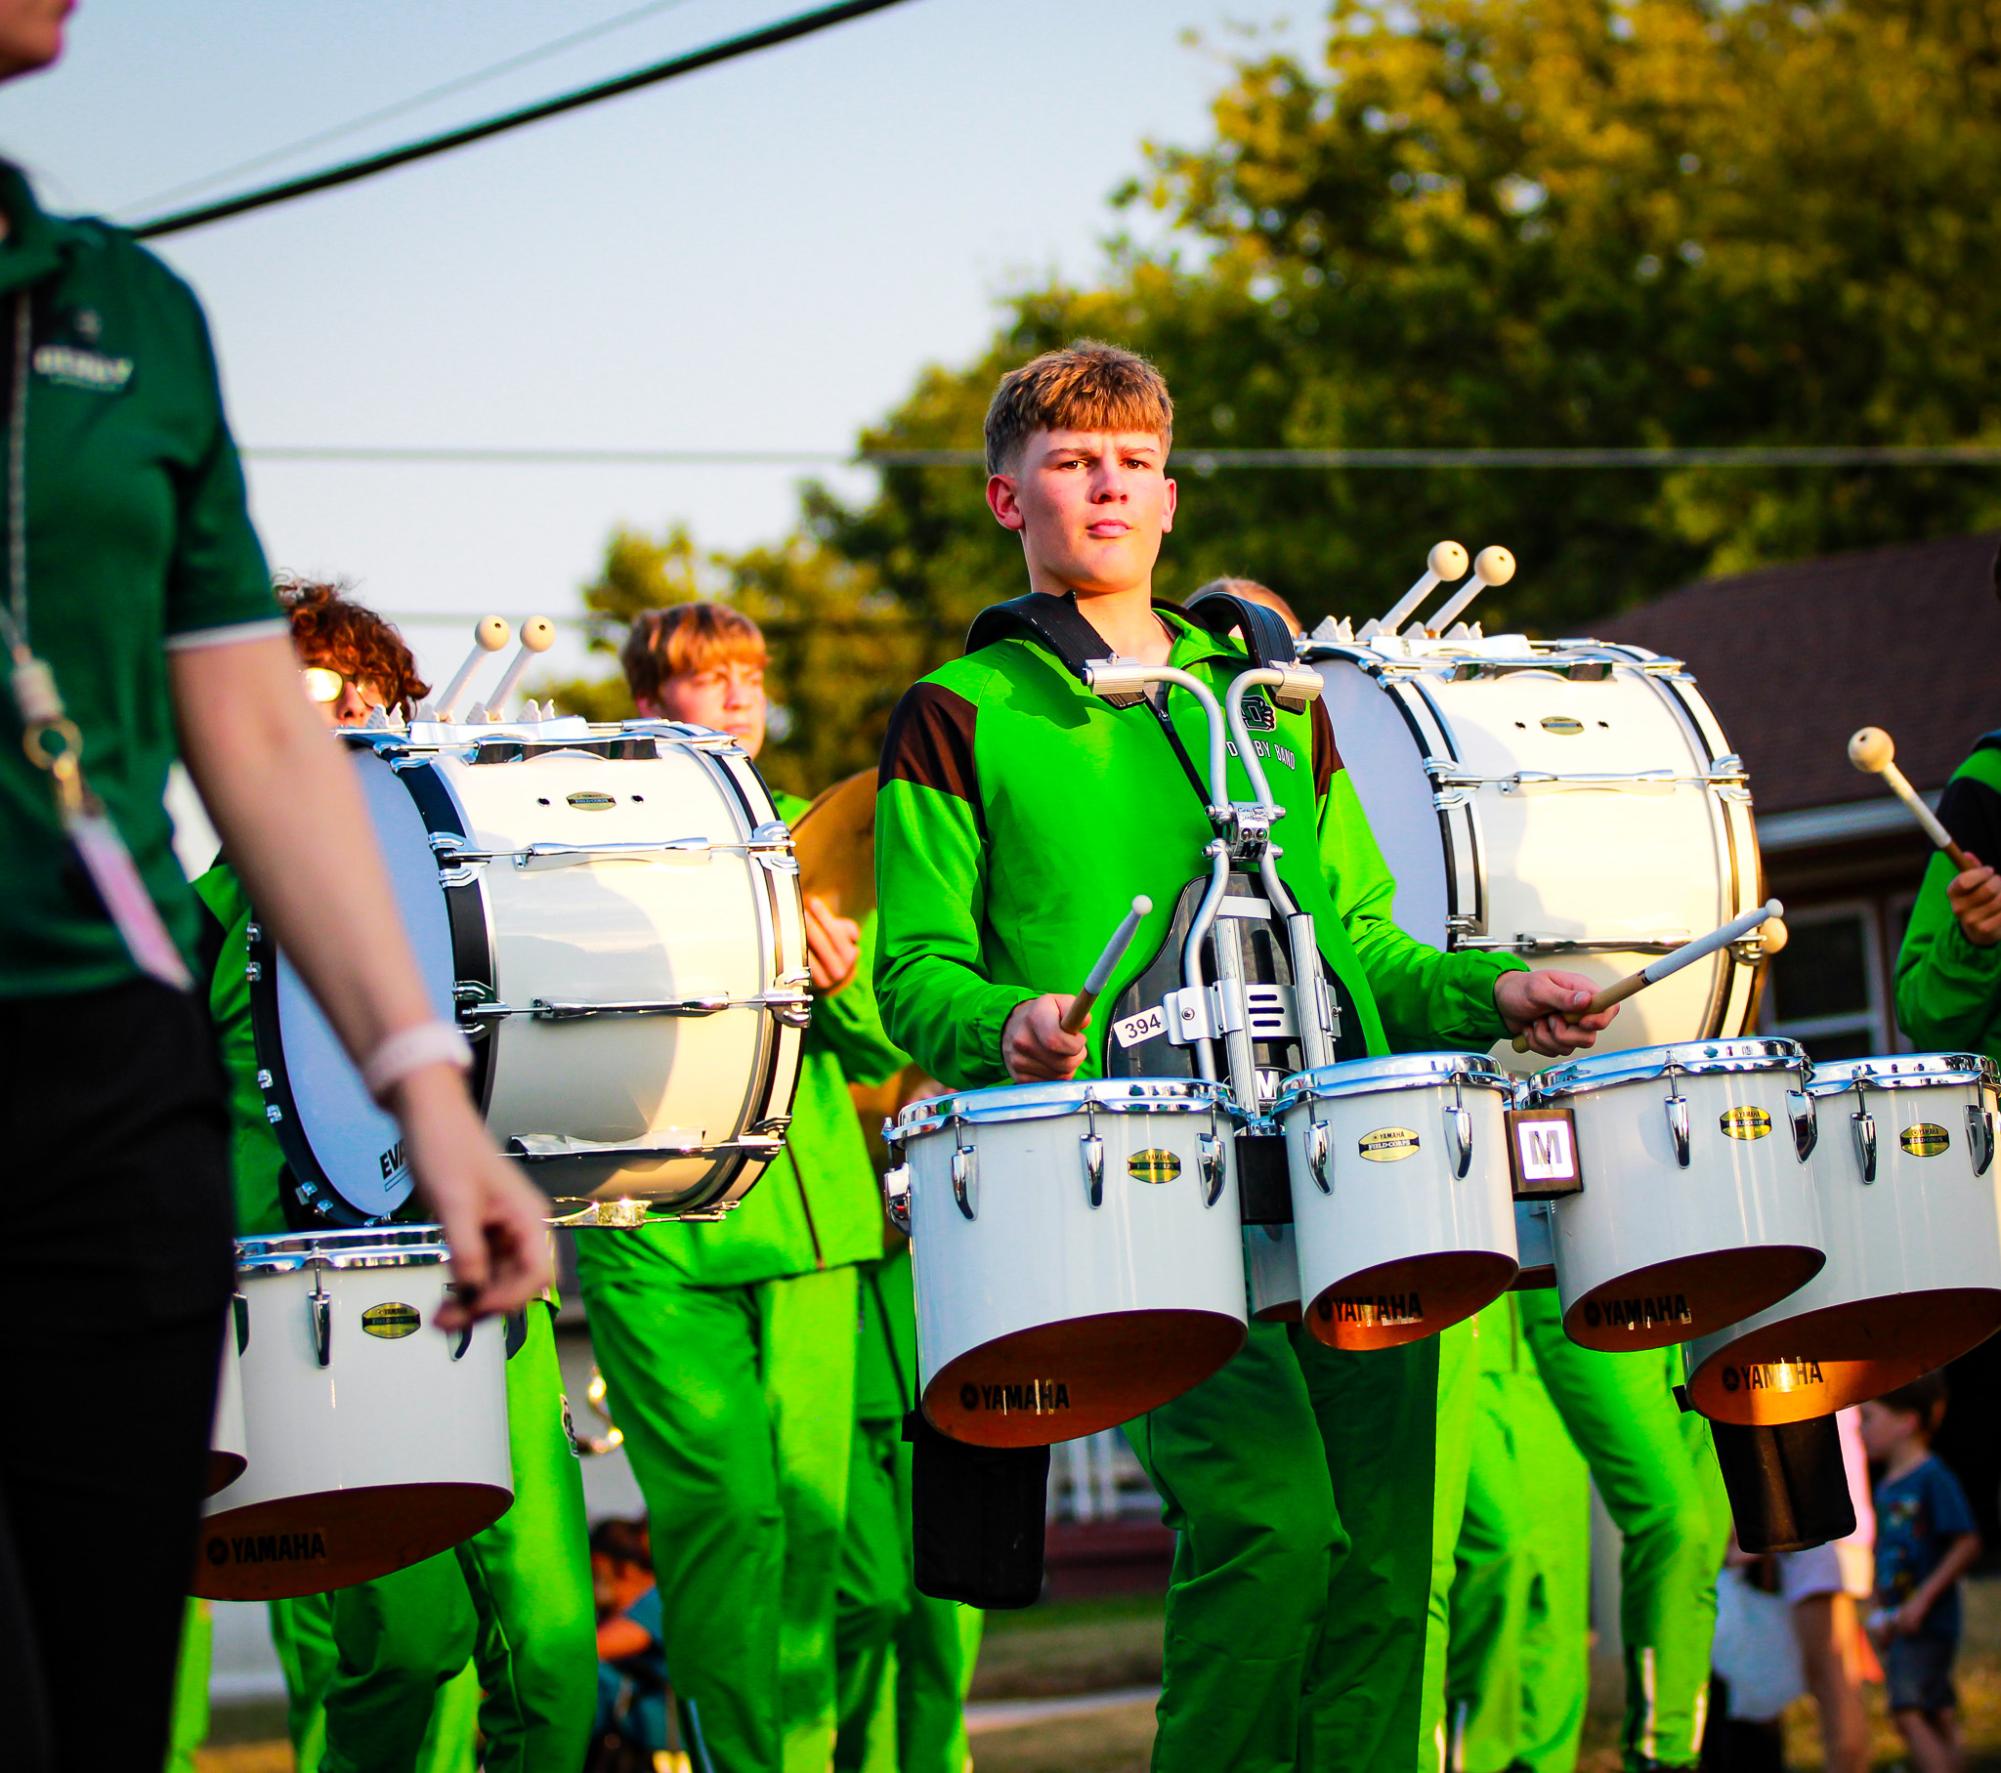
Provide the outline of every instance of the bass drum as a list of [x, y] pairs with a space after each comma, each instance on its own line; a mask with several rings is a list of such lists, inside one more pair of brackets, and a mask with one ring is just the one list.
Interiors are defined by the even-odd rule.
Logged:
[[[1320, 670], [1337, 746], [1397, 885], [1394, 919], [1406, 932], [1439, 948], [1509, 953], [1608, 983], [1763, 902], [1747, 775], [1683, 664], [1631, 646], [1457, 634], [1452, 639], [1309, 640], [1302, 656]], [[1597, 1052], [1738, 1035], [1751, 1026], [1759, 952], [1755, 939], [1677, 973], [1626, 1003]], [[1493, 1057], [1518, 1073], [1545, 1063], [1502, 1042]]]
[[[472, 1089], [494, 1134], [546, 1193], [557, 1224], [635, 1224], [652, 1214], [714, 1217], [733, 1206], [782, 1147], [810, 1002], [800, 895], [790, 836], [742, 748], [723, 734], [657, 721], [606, 727], [565, 720], [503, 729], [435, 726], [343, 732], [432, 1004], [473, 1039]], [[394, 1121], [374, 1105], [297, 973], [253, 924], [250, 967], [260, 1081], [305, 1219], [348, 1226], [381, 1223], [405, 1205], [413, 1184]]]

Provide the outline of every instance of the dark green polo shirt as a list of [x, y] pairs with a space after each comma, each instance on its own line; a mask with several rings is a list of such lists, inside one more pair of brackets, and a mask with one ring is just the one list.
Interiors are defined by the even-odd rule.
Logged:
[[[83, 740], [85, 772], [119, 828], [172, 934], [192, 958], [196, 907], [175, 856], [163, 795], [178, 748], [166, 674], [168, 650], [285, 631], [246, 508], [240, 465], [223, 416], [217, 373], [203, 315], [191, 291], [138, 243], [106, 224], [44, 215], [17, 169], [0, 162], [0, 205], [9, 227], [0, 251], [0, 417], [11, 400], [13, 315], [18, 291], [32, 294], [32, 346], [27, 405], [26, 538], [30, 644], [49, 664]], [[106, 988], [138, 973], [62, 836], [46, 779], [26, 761], [12, 697], [0, 695], [0, 995], [13, 997]]]

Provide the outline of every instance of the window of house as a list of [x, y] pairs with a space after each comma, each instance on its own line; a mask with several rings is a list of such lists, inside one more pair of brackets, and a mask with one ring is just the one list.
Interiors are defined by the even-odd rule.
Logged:
[[1814, 1058], [1824, 1060], [1880, 1054], [1894, 1049], [1876, 907], [1866, 900], [1814, 905], [1786, 915], [1790, 941], [1772, 962], [1759, 1015], [1760, 1031], [1800, 1041]]

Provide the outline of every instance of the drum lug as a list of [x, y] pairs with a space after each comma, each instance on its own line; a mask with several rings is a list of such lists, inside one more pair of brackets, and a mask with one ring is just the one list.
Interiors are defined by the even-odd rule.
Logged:
[[1691, 1165], [1691, 1125], [1688, 1099], [1679, 1092], [1666, 1097], [1664, 1104], [1668, 1127], [1679, 1167], [1686, 1169]]
[[1446, 1143], [1455, 1180], [1463, 1180], [1469, 1172], [1473, 1153], [1471, 1114], [1460, 1103], [1456, 1102], [1443, 1110]]
[[1787, 1094], [1788, 1109], [1793, 1131], [1797, 1158], [1802, 1164], [1807, 1161], [1817, 1145], [1818, 1131], [1816, 1106], [1811, 1096], [1804, 1091], [1790, 1090]]
[[892, 1224], [907, 1237], [911, 1234], [910, 1197], [910, 1174], [907, 1164], [900, 1163], [886, 1173], [882, 1183], [885, 1213]]
[[331, 1364], [332, 1296], [325, 1291], [323, 1275], [315, 1272], [315, 1290], [308, 1300], [309, 1315], [318, 1363], [323, 1369]]
[[1331, 1152], [1331, 1138], [1329, 1125], [1325, 1120], [1313, 1119], [1308, 1124], [1306, 1141], [1308, 1166], [1313, 1178], [1323, 1194], [1331, 1194], [1332, 1188], [1328, 1171]]
[[1221, 1139], [1216, 1131], [1210, 1130], [1198, 1134], [1199, 1167], [1203, 1182], [1205, 1206], [1213, 1207], [1221, 1197], [1224, 1174], [1224, 1166]]
[[1868, 1109], [1858, 1109], [1851, 1114], [1851, 1121], [1858, 1158], [1864, 1184], [1872, 1184], [1878, 1179], [1878, 1146], [1876, 1121]]
[[1095, 1210], [1103, 1204], [1104, 1142], [1101, 1136], [1092, 1131], [1080, 1138], [1086, 1182], [1086, 1194], [1088, 1205]]
[[1993, 1161], [1995, 1150], [1995, 1120], [1992, 1112], [1979, 1105], [1970, 1105], [1966, 1111], [1969, 1140], [1969, 1152], [1976, 1177], [1986, 1174]]
[[977, 1218], [977, 1181], [976, 1148], [967, 1144], [961, 1144], [954, 1150], [951, 1161], [951, 1177], [955, 1200], [964, 1218], [971, 1221]]

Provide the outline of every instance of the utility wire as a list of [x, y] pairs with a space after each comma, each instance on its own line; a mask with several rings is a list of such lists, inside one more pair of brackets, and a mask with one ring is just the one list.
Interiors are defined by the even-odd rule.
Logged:
[[130, 232], [141, 238], [155, 238], [184, 231], [353, 182], [605, 100], [816, 33], [855, 18], [899, 4], [902, 0], [844, 0], [668, 59], [618, 77], [380, 153], [203, 206], [137, 224]]
[[[1703, 466], [1720, 468], [1981, 467], [2001, 466], [2001, 444], [1951, 445], [1697, 446], [1542, 448], [1245, 448], [1182, 446], [1174, 455], [1180, 471], [1493, 469], [1500, 470], [1647, 470]], [[983, 467], [981, 450], [923, 448], [862, 450], [592, 447], [247, 445], [240, 451], [246, 458], [272, 463], [591, 467], [621, 466], [797, 468]]]
[[648, 3], [360, 115], [120, 207], [145, 211], [183, 198], [289, 158], [308, 149], [325, 145], [426, 106], [627, 27], [645, 18], [683, 4], [687, 0], [648, 0]]

